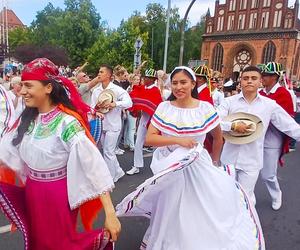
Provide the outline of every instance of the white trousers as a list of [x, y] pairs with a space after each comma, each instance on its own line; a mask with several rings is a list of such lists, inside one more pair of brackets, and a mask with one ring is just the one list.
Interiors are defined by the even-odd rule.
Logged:
[[241, 169], [236, 169], [236, 180], [239, 182], [246, 193], [248, 197], [253, 203], [254, 206], [256, 204], [256, 200], [254, 192], [255, 187], [259, 174], [260, 170], [259, 169], [251, 171], [245, 171]]
[[114, 151], [115, 151], [120, 131], [103, 131], [102, 134], [101, 138], [101, 142], [103, 150], [103, 157], [106, 163], [111, 174], [112, 178], [115, 178], [119, 173], [123, 171], [120, 167], [118, 160]]
[[267, 188], [272, 199], [273, 200], [277, 200], [281, 192], [277, 176], [278, 161], [281, 153], [281, 149], [271, 148], [264, 148], [264, 150], [263, 169], [261, 171], [261, 177]]
[[150, 117], [148, 114], [144, 113], [143, 112], [138, 126], [137, 133], [137, 135], [135, 144], [134, 157], [134, 166], [140, 168], [144, 167], [143, 150], [143, 148], [147, 131], [147, 125], [149, 121]]
[[124, 129], [124, 145], [128, 145], [130, 148], [134, 148], [134, 137], [136, 129], [136, 118], [132, 116], [129, 112], [130, 111], [126, 111], [127, 115], [126, 124], [125, 122]]

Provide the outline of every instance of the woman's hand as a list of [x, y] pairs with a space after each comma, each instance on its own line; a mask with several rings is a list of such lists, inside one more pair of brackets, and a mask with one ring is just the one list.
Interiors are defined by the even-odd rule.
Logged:
[[104, 227], [109, 231], [111, 238], [111, 239], [113, 242], [117, 241], [119, 235], [121, 231], [121, 225], [119, 219], [117, 218], [115, 213], [112, 214], [108, 215], [107, 214], [105, 221]]
[[178, 137], [180, 138], [176, 138], [176, 142], [178, 143], [175, 143], [183, 147], [188, 148], [192, 148], [196, 146], [197, 146], [198, 142], [195, 139], [187, 137]]

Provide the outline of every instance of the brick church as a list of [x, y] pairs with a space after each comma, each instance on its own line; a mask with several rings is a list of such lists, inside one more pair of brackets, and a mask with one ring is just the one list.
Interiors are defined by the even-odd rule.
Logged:
[[300, 80], [300, 21], [298, 18], [299, 4], [299, 0], [295, 0], [294, 7], [288, 7], [288, 0], [224, 0], [225, 3], [216, 0], [215, 7], [214, 16], [210, 15], [209, 9], [206, 16], [206, 28], [203, 37], [201, 59], [207, 61], [209, 67], [219, 71], [223, 73], [225, 77], [232, 77], [236, 79], [243, 68], [248, 65], [254, 65], [274, 61], [282, 63], [291, 79]]

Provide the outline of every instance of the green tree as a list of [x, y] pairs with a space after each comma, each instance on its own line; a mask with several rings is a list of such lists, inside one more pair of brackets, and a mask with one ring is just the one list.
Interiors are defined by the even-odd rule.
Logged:
[[205, 26], [205, 16], [202, 16], [200, 22], [199, 22], [194, 26], [190, 28], [186, 31], [185, 38], [184, 60], [184, 64], [187, 65], [188, 61], [191, 59], [200, 59], [201, 57], [202, 36], [204, 34]]
[[65, 0], [65, 10], [58, 8], [54, 8], [52, 4], [50, 3], [41, 11], [37, 14], [36, 19], [32, 24], [32, 28], [34, 31], [36, 43], [42, 45], [46, 43], [63, 47], [66, 49], [71, 61], [71, 66], [80, 65], [88, 56], [89, 47], [92, 47], [101, 31], [100, 21], [100, 17], [92, 3], [91, 0]]
[[91, 72], [95, 72], [99, 69], [99, 65], [105, 63], [109, 64], [113, 66], [120, 64], [124, 66], [129, 70], [133, 69], [133, 63], [135, 50], [134, 47], [135, 42], [138, 37], [142, 39], [144, 44], [142, 48], [142, 60], [150, 60], [146, 51], [148, 42], [148, 34], [146, 31], [146, 23], [145, 19], [137, 12], [126, 21], [123, 20], [119, 28], [115, 30], [109, 31], [105, 33], [101, 33], [98, 38], [96, 42], [90, 50], [88, 59], [89, 63], [89, 68], [88, 68]]
[[31, 29], [26, 27], [19, 27], [9, 31], [9, 43], [10, 51], [13, 52], [18, 46], [28, 44], [32, 44], [34, 40], [34, 35]]

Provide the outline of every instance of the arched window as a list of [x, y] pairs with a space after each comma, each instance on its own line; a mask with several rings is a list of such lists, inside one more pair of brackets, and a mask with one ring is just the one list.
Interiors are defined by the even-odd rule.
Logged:
[[271, 41], [270, 41], [264, 46], [263, 53], [262, 62], [266, 64], [267, 63], [271, 61], [275, 61], [276, 55], [276, 48], [275, 44]]
[[217, 71], [222, 72], [223, 61], [223, 57], [224, 51], [222, 45], [219, 43], [214, 47], [213, 52], [213, 64], [212, 66], [213, 70]]

